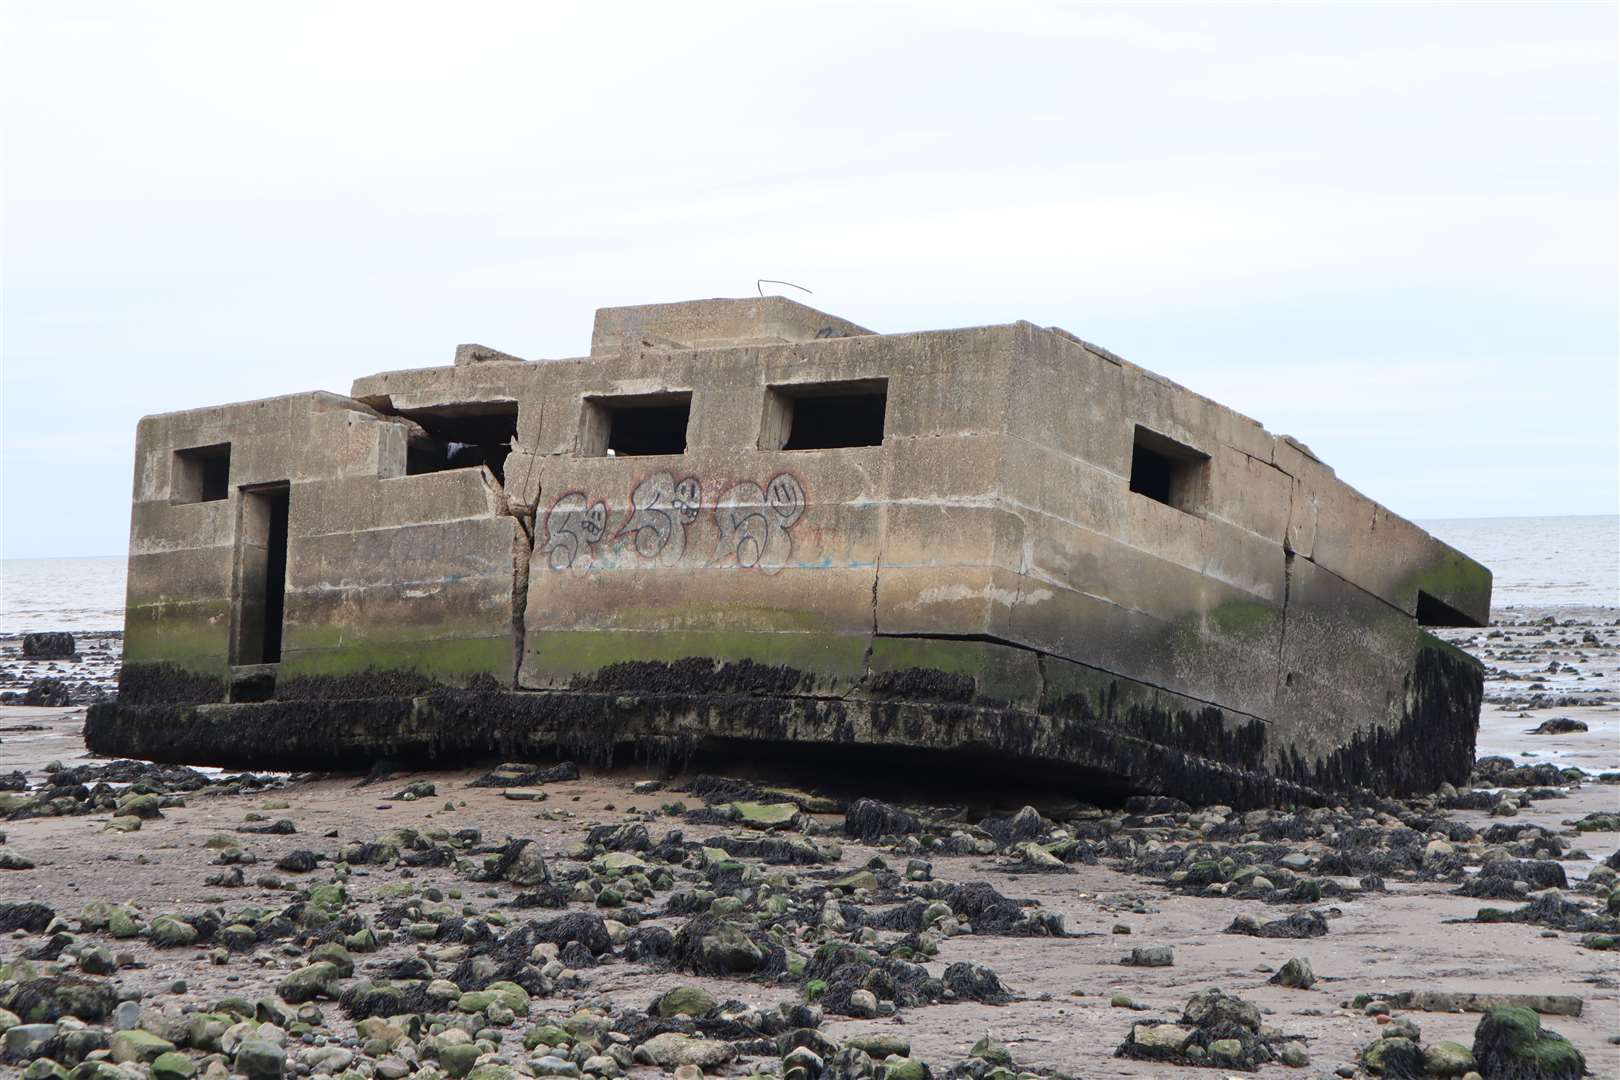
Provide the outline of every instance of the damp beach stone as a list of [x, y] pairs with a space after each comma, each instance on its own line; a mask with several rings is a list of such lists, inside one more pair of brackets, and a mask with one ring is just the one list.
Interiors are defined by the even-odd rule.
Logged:
[[750, 801], [728, 803], [728, 810], [740, 823], [749, 828], [764, 830], [788, 829], [797, 824], [800, 818], [800, 813], [797, 807], [791, 803], [766, 803]]
[[1427, 1075], [1435, 1077], [1463, 1077], [1475, 1070], [1476, 1064], [1473, 1054], [1469, 1047], [1450, 1041], [1441, 1041], [1427, 1045], [1423, 1049], [1424, 1068]]
[[289, 1004], [299, 1004], [321, 998], [336, 999], [339, 995], [339, 970], [333, 962], [321, 961], [293, 970], [277, 984], [277, 994]]
[[1173, 965], [1173, 949], [1169, 946], [1161, 945], [1135, 946], [1122, 962], [1127, 966], [1144, 967], [1167, 967]]
[[242, 1042], [235, 1052], [234, 1062], [236, 1069], [249, 1080], [282, 1080], [286, 1063], [286, 1054], [284, 1049], [268, 1039], [250, 1036]]
[[32, 682], [24, 695], [22, 704], [33, 707], [66, 708], [72, 704], [71, 690], [63, 680], [53, 677], [40, 677]]
[[1140, 1023], [1132, 1026], [1131, 1039], [1138, 1053], [1134, 1055], [1153, 1059], [1176, 1059], [1184, 1054], [1195, 1032], [1193, 1028], [1171, 1023]]
[[1528, 734], [1537, 735], [1583, 733], [1589, 730], [1587, 723], [1581, 720], [1568, 717], [1556, 717], [1544, 721]]
[[665, 1032], [643, 1042], [634, 1051], [635, 1059], [646, 1064], [668, 1067], [694, 1065], [703, 1068], [719, 1067], [735, 1059], [736, 1052], [729, 1043], [717, 1040], [700, 1039], [675, 1032]]
[[1424, 1073], [1424, 1055], [1416, 1041], [1399, 1035], [1375, 1040], [1364, 1048], [1360, 1056], [1360, 1064], [1372, 1075], [1398, 1078], [1419, 1077]]
[[152, 921], [147, 931], [148, 937], [155, 946], [162, 948], [182, 947], [194, 944], [199, 936], [197, 930], [188, 923], [169, 915], [160, 915]]
[[116, 1031], [108, 1038], [108, 1050], [110, 1059], [117, 1063], [133, 1062], [150, 1063], [163, 1054], [175, 1051], [173, 1043], [147, 1031], [135, 1027], [135, 1029]]
[[503, 856], [504, 867], [501, 873], [502, 879], [520, 886], [531, 887], [548, 883], [551, 879], [550, 869], [538, 844], [532, 840], [515, 841], [517, 847]]
[[1309, 989], [1315, 984], [1316, 978], [1309, 961], [1304, 958], [1296, 957], [1290, 959], [1274, 974], [1268, 979], [1268, 983], [1295, 989]]
[[186, 1055], [177, 1051], [169, 1051], [160, 1055], [151, 1062], [149, 1067], [152, 1080], [189, 1080], [196, 1075], [197, 1067]]
[[714, 996], [704, 989], [694, 986], [681, 986], [668, 991], [657, 1000], [654, 1007], [657, 1015], [668, 1018], [682, 1015], [695, 1018], [706, 1016], [718, 1006], [718, 1002]]

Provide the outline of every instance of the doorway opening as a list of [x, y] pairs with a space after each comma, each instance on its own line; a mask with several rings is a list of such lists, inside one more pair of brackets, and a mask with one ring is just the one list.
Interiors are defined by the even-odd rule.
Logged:
[[275, 664], [281, 660], [288, 550], [289, 486], [286, 482], [242, 489], [237, 535], [235, 629], [232, 660], [233, 665]]

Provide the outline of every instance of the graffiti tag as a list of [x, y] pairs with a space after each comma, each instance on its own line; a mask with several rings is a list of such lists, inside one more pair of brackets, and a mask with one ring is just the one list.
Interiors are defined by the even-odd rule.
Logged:
[[752, 481], [742, 481], [732, 486], [716, 503], [716, 521], [719, 534], [711, 565], [734, 559], [737, 566], [747, 569], [757, 567], [768, 573], [775, 573], [785, 566], [794, 548], [790, 530], [802, 517], [805, 507], [804, 491], [798, 479], [791, 474], [783, 473], [770, 479], [764, 487]]
[[555, 571], [617, 564], [620, 559], [674, 566], [692, 549], [690, 531], [712, 527], [716, 537], [712, 552], [702, 565], [714, 567], [730, 566], [775, 574], [789, 563], [793, 550], [792, 529], [806, 513], [807, 497], [801, 479], [790, 473], [777, 473], [762, 484], [749, 480], [730, 483], [706, 508], [703, 482], [695, 476], [678, 477], [664, 470], [641, 478], [631, 490], [625, 515], [616, 529], [609, 529], [607, 503], [575, 490], [558, 498], [546, 515], [543, 551], [547, 566]]
[[558, 499], [547, 514], [546, 523], [547, 540], [544, 550], [548, 566], [554, 570], [562, 570], [573, 566], [583, 550], [596, 544], [604, 536], [607, 514], [606, 503], [600, 500], [591, 503], [583, 492], [570, 492]]

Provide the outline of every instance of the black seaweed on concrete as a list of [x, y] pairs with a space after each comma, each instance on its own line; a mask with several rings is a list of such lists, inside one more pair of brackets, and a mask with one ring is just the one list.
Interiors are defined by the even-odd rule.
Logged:
[[131, 705], [180, 705], [224, 702], [228, 685], [223, 675], [204, 675], [187, 671], [172, 663], [133, 663], [125, 662], [119, 674], [118, 697], [121, 702]]
[[1355, 734], [1350, 743], [1312, 766], [1291, 750], [1289, 764], [1280, 772], [1298, 784], [1341, 792], [1367, 788], [1379, 794], [1411, 795], [1431, 792], [1442, 783], [1466, 784], [1471, 769], [1483, 690], [1483, 668], [1475, 659], [1443, 647], [1425, 647], [1418, 652], [1407, 695], [1409, 703], [1401, 722], [1393, 728], [1372, 728]]
[[[1102, 791], [1177, 795], [1191, 803], [1245, 808], [1291, 804], [1324, 805], [1334, 790], [1417, 791], [1467, 777], [1481, 674], [1474, 662], [1431, 648], [1420, 655], [1411, 714], [1395, 731], [1371, 730], [1326, 760], [1308, 765], [1294, 755], [1276, 775], [1265, 768], [1265, 725], [1211, 708], [1173, 713], [1143, 706], [1119, 708], [1118, 682], [1098, 714], [1085, 698], [1066, 699], [1050, 713], [954, 701], [864, 700], [797, 696], [809, 676], [792, 668], [705, 659], [613, 665], [566, 691], [511, 691], [487, 679], [466, 688], [435, 686], [421, 693], [345, 698], [358, 684], [311, 681], [293, 689], [303, 697], [226, 706], [129, 700], [91, 708], [85, 736], [92, 751], [167, 761], [259, 768], [363, 768], [380, 758], [429, 760], [498, 754], [505, 760], [564, 755], [604, 768], [623, 752], [657, 767], [685, 764], [698, 749], [775, 746], [836, 752], [842, 762], [900, 754], [930, 756], [942, 765], [966, 760], [1032, 781], [1086, 781]], [[410, 680], [395, 687], [416, 692], [423, 686]]]
[[575, 691], [689, 695], [742, 694], [767, 695], [790, 694], [808, 681], [806, 673], [785, 665], [764, 665], [751, 660], [719, 661], [707, 658], [689, 657], [674, 662], [652, 661], [627, 661], [608, 665], [591, 675], [574, 679], [569, 688]]
[[926, 668], [910, 668], [894, 671], [874, 672], [864, 683], [868, 691], [878, 697], [893, 697], [916, 701], [965, 702], [973, 700], [976, 690], [976, 681], [972, 676]]
[[443, 684], [415, 671], [388, 670], [384, 671], [367, 671], [343, 675], [299, 676], [280, 681], [274, 690], [276, 698], [287, 701], [325, 701], [396, 697], [413, 697], [429, 693]]

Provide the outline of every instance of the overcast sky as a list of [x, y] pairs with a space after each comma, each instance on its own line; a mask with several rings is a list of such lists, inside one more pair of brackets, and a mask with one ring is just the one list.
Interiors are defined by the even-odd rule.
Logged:
[[476, 341], [531, 358], [585, 353], [595, 306], [753, 293], [756, 277], [786, 278], [815, 290], [805, 301], [883, 332], [1026, 320], [1062, 326], [1307, 442], [1351, 484], [1410, 518], [1617, 511], [1617, 16], [1613, 3], [1312, 5], [772, 4], [97, 3], [10, 0], [0, 26], [3, 103], [3, 555], [120, 554], [126, 545], [134, 426], [139, 415], [318, 388], [343, 392], [363, 373], [449, 362], [456, 342]]

